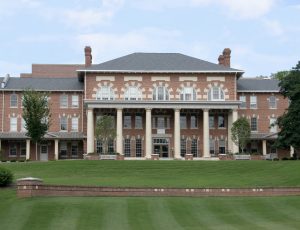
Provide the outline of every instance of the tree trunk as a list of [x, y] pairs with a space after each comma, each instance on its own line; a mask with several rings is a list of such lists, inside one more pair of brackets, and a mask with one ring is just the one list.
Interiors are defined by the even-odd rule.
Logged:
[[37, 148], [37, 140], [36, 143], [36, 162], [38, 160], [37, 155], [38, 157]]

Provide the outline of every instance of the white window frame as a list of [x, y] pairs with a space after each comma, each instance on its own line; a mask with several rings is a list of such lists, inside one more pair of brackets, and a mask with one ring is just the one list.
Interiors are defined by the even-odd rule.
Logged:
[[114, 100], [115, 98], [114, 89], [113, 91], [112, 87], [108, 86], [101, 86], [98, 90], [96, 95], [96, 99], [99, 100]]
[[72, 124], [71, 131], [74, 132], [78, 132], [79, 122], [79, 118], [77, 117], [72, 117]]
[[240, 95], [239, 98], [240, 101], [242, 102], [239, 107], [241, 109], [246, 109], [247, 107], [246, 100], [246, 96], [244, 95]]
[[277, 98], [273, 95], [269, 97], [269, 108], [272, 109], [276, 109], [277, 107]]
[[137, 138], [136, 141], [135, 145], [136, 144], [135, 148], [136, 146], [135, 152], [136, 150], [136, 157], [142, 157], [142, 153], [143, 143], [141, 138]]
[[16, 117], [10, 117], [10, 131], [13, 132], [17, 132], [18, 130], [18, 118]]
[[168, 101], [170, 97], [169, 94], [169, 89], [168, 91], [167, 87], [163, 86], [158, 86], [153, 89], [153, 100], [158, 101]]
[[183, 113], [181, 114], [180, 115], [180, 129], [187, 129], [187, 114]]
[[[224, 139], [219, 139], [219, 154], [224, 154], [226, 153], [226, 140]], [[224, 152], [222, 153], [221, 153], [220, 149], [223, 148], [224, 148]]]
[[[66, 116], [62, 116], [60, 119], [60, 131], [64, 131], [64, 132], [68, 131], [68, 117]], [[65, 129], [62, 129], [62, 125], [64, 125], [65, 123], [66, 127]]]
[[64, 94], [60, 95], [60, 108], [68, 108], [68, 95], [67, 94]]
[[[225, 120], [225, 115], [221, 114], [219, 114], [218, 117], [218, 127], [219, 129], [223, 129], [226, 128], [226, 123], [225, 122], [226, 118]], [[221, 124], [220, 120], [221, 122], [221, 118], [222, 119], [223, 119]], [[222, 126], [220, 125], [222, 124]]]
[[181, 157], [184, 157], [186, 155], [187, 151], [187, 139], [185, 138], [181, 138], [180, 141], [180, 153]]
[[135, 117], [135, 129], [142, 129], [143, 127], [143, 118], [142, 114], [136, 114]]
[[181, 90], [180, 95], [180, 100], [187, 101], [195, 101], [196, 99], [196, 90], [192, 87], [185, 87]]
[[124, 156], [127, 157], [131, 157], [131, 139], [129, 138], [125, 138], [124, 141]]
[[72, 95], [72, 108], [79, 108], [79, 95]]
[[214, 129], [215, 127], [215, 116], [213, 115], [209, 115], [209, 129]]
[[[276, 123], [277, 119], [272, 117], [270, 119], [270, 132], [272, 133], [276, 133], [277, 131], [277, 127]], [[275, 124], [273, 127], [272, 124]]]
[[198, 157], [198, 139], [194, 138], [191, 140], [191, 154], [193, 154], [193, 157]]
[[[196, 114], [192, 114], [190, 117], [190, 128], [193, 129], [198, 129], [198, 116]], [[192, 120], [193, 116], [195, 118], [194, 123], [192, 122], [193, 118]]]
[[140, 89], [136, 86], [128, 86], [126, 90], [124, 96], [124, 100], [142, 100], [142, 94]]
[[20, 156], [22, 157], [26, 156], [26, 142], [21, 142], [20, 145]]
[[[71, 145], [71, 156], [74, 157], [78, 157], [78, 142], [77, 141], [73, 141]], [[76, 147], [76, 154], [74, 154], [74, 148], [72, 147]]]
[[[59, 151], [59, 155], [62, 157], [67, 157], [68, 154], [67, 149], [68, 149], [67, 146], [67, 142], [66, 141], [62, 141], [60, 142]], [[62, 154], [63, 151], [65, 151], [65, 154]]]
[[[10, 143], [9, 146], [9, 157], [16, 157], [17, 155], [17, 144], [15, 143]], [[15, 152], [15, 154], [11, 154], [11, 152], [14, 148]]]
[[15, 93], [14, 93], [10, 95], [10, 108], [18, 108], [18, 95]]
[[251, 95], [250, 98], [250, 109], [257, 109], [257, 96], [255, 95]]
[[130, 114], [124, 114], [123, 123], [123, 128], [126, 129], [131, 129], [132, 127], [132, 115]]
[[210, 88], [208, 94], [208, 100], [211, 101], [223, 101], [225, 100], [225, 96], [224, 92], [221, 88], [221, 87], [214, 86]]
[[258, 121], [257, 117], [251, 117], [250, 120], [250, 124], [251, 132], [257, 132], [258, 130]]

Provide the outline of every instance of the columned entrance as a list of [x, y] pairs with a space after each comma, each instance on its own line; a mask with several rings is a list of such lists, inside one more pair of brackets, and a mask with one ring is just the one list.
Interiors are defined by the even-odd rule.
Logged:
[[153, 141], [153, 145], [154, 153], [159, 155], [160, 158], [169, 158], [169, 139], [167, 138], [154, 138]]

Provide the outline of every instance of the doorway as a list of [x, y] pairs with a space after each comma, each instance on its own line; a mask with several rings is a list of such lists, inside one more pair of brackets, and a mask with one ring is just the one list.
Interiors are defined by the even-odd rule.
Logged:
[[40, 160], [43, 161], [47, 161], [48, 159], [48, 146], [47, 144], [44, 144], [40, 145]]
[[166, 138], [156, 138], [154, 140], [153, 139], [154, 153], [159, 155], [160, 158], [168, 158], [169, 156], [169, 140]]

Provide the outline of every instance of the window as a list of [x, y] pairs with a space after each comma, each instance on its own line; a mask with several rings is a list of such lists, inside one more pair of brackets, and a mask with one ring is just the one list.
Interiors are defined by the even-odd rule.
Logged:
[[126, 129], [130, 129], [131, 127], [131, 115], [127, 114], [125, 114], [124, 117], [124, 128]]
[[252, 141], [254, 142], [251, 142], [251, 153], [258, 153], [258, 143], [256, 141]]
[[214, 123], [214, 117], [215, 116], [211, 115], [209, 117], [209, 127], [210, 129], [214, 128], [215, 124]]
[[137, 140], [136, 138], [136, 157], [142, 157], [142, 141], [139, 137]]
[[26, 142], [21, 142], [20, 145], [20, 156], [24, 157], [25, 155], [26, 157]]
[[190, 120], [191, 123], [190, 126], [191, 129], [195, 129], [198, 128], [198, 123], [197, 116], [195, 115], [191, 115]]
[[109, 140], [108, 143], [108, 153], [111, 154], [115, 152], [114, 147], [114, 140]]
[[10, 97], [10, 107], [15, 108], [19, 107], [18, 106], [18, 98], [17, 94], [11, 94]]
[[9, 148], [9, 156], [11, 157], [15, 157], [17, 154], [17, 144], [15, 143], [10, 143]]
[[103, 148], [102, 141], [101, 140], [97, 140], [96, 143], [96, 151], [98, 154], [102, 154], [103, 152]]
[[78, 155], [78, 142], [72, 142], [71, 151], [72, 157], [77, 157]]
[[196, 92], [194, 88], [190, 87], [186, 87], [182, 89], [180, 95], [180, 100], [189, 101], [197, 100], [196, 99]]
[[152, 120], [152, 128], [159, 129], [169, 129], [170, 127], [170, 119], [169, 117], [161, 116], [156, 116], [158, 117], [153, 117]]
[[72, 95], [72, 108], [78, 108], [79, 106], [79, 96], [77, 95]]
[[22, 117], [21, 124], [21, 130], [22, 132], [26, 132], [27, 131], [26, 128], [26, 124], [24, 119]]
[[239, 108], [244, 109], [246, 108], [246, 96], [239, 96], [239, 100], [242, 102], [239, 107]]
[[115, 98], [114, 92], [112, 88], [109, 86], [103, 86], [99, 89], [98, 89], [96, 97], [97, 100], [114, 100]]
[[11, 117], [10, 120], [10, 131], [15, 132], [17, 132], [17, 117]]
[[63, 141], [61, 141], [60, 144], [60, 156], [62, 157], [66, 157], [67, 155], [67, 142]]
[[184, 157], [186, 154], [186, 139], [182, 138], [181, 137], [180, 147], [180, 151], [181, 157]]
[[218, 128], [225, 128], [225, 119], [224, 115], [219, 115], [218, 118]]
[[180, 128], [182, 129], [186, 129], [187, 127], [187, 118], [186, 114], [180, 114]]
[[130, 86], [130, 88], [129, 86], [125, 92], [125, 100], [141, 100], [142, 98], [142, 94], [138, 87], [132, 86]]
[[220, 139], [222, 140], [219, 140], [219, 154], [225, 154], [226, 150], [225, 146], [226, 146], [225, 140], [224, 139]]
[[215, 140], [210, 138], [209, 143], [210, 150], [210, 154], [215, 154]]
[[142, 115], [140, 114], [136, 114], [135, 117], [135, 129], [142, 129], [143, 128], [142, 125]]
[[166, 87], [162, 86], [157, 86], [159, 87], [154, 88], [153, 93], [153, 100], [169, 100], [169, 93]]
[[277, 132], [277, 128], [276, 121], [278, 119], [274, 118], [270, 118], [270, 132], [274, 133]]
[[275, 96], [270, 96], [269, 99], [269, 108], [272, 109], [276, 109], [277, 107], [277, 101]]
[[250, 128], [251, 126], [251, 131], [257, 131], [257, 118], [256, 117], [252, 117], [251, 119]]
[[78, 130], [78, 117], [72, 117], [72, 130], [70, 131], [77, 132]]
[[256, 109], [257, 107], [257, 97], [255, 96], [250, 96], [250, 108], [252, 109]]
[[197, 139], [192, 139], [191, 146], [191, 154], [193, 154], [193, 157], [198, 157], [198, 143]]
[[67, 131], [67, 123], [68, 121], [66, 116], [60, 118], [60, 123], [61, 131]]
[[60, 96], [60, 108], [68, 108], [68, 95], [64, 94]]
[[212, 101], [217, 100], [217, 101], [222, 100], [224, 100], [224, 94], [223, 90], [219, 87], [213, 87], [209, 90], [208, 95], [208, 100]]
[[124, 140], [124, 156], [126, 157], [130, 157], [131, 153], [131, 149], [130, 146], [131, 148], [130, 143], [131, 143], [130, 138], [129, 140], [128, 138]]

